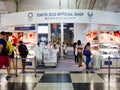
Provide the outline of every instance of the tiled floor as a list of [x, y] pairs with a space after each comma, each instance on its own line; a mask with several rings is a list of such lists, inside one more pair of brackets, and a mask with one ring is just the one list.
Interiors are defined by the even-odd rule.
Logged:
[[82, 72], [78, 71], [66, 72], [58, 72], [52, 71], [54, 72], [44, 71], [46, 72], [41, 72], [37, 73], [37, 74], [36, 78], [34, 73], [25, 72], [27, 73], [18, 73], [18, 74], [17, 78], [16, 75], [13, 75], [11, 79], [7, 81], [6, 79], [5, 81], [5, 75], [7, 74], [0, 74], [0, 90], [120, 90], [120, 73], [119, 73], [116, 75], [115, 73], [110, 75], [110, 81], [107, 73], [98, 73], [98, 71], [86, 71]]
[[[5, 78], [6, 74], [6, 70], [2, 69], [1, 71], [0, 69], [0, 90], [120, 90], [120, 69], [111, 69], [111, 74], [109, 78], [108, 73], [108, 69], [92, 70], [87, 70], [87, 71], [81, 68], [78, 68], [75, 66], [72, 67], [77, 68], [77, 71], [76, 71], [73, 69], [69, 68], [69, 65], [66, 66], [70, 69], [72, 70], [70, 71], [69, 69], [68, 72], [66, 67], [64, 71], [61, 70], [53, 68], [45, 70], [46, 69], [41, 70], [37, 70], [36, 78], [35, 75], [34, 70], [29, 70], [28, 68], [25, 73], [21, 73], [19, 69], [17, 78], [16, 75], [12, 75], [12, 77], [11, 79], [7, 81]], [[73, 61], [72, 63], [74, 64]], [[65, 62], [64, 64], [66, 65]]]

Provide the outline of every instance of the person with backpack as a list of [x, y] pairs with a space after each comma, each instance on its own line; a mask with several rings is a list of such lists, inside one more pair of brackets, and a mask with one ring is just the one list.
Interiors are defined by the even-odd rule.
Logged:
[[[10, 41], [10, 37], [12, 36], [12, 33], [8, 32], [6, 32], [6, 36], [5, 36], [7, 44], [6, 46], [8, 55], [9, 55], [10, 61], [11, 62], [12, 62], [11, 66], [10, 64], [11, 70], [13, 66], [14, 71], [13, 71], [15, 74], [16, 67], [14, 57], [14, 53], [15, 51], [16, 53], [15, 48], [14, 44], [15, 45], [14, 43]], [[12, 43], [13, 43], [13, 44], [12, 45]]]
[[10, 58], [12, 62], [12, 66], [10, 67], [13, 67], [15, 73], [16, 67], [15, 62], [14, 57], [15, 59], [15, 54], [17, 54], [17, 51], [16, 44], [13, 43], [12, 46], [13, 44], [13, 50], [11, 56], [10, 54]]
[[19, 41], [18, 49], [20, 56], [22, 59], [22, 71], [24, 74], [25, 70], [26, 58], [27, 58], [28, 52], [27, 46], [22, 42], [24, 41]]
[[7, 72], [6, 80], [7, 78], [7, 80], [11, 78], [10, 67], [10, 62], [8, 53], [5, 51], [7, 51], [6, 47], [7, 43], [6, 36], [5, 37], [6, 34], [3, 30], [0, 34], [0, 69], [4, 66], [2, 65], [6, 66]]

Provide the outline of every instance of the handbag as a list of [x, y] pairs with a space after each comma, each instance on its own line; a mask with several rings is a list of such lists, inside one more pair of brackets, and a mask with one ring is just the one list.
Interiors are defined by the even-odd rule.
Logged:
[[88, 50], [84, 50], [83, 53], [83, 55], [88, 56], [92, 55], [90, 54], [92, 53]]

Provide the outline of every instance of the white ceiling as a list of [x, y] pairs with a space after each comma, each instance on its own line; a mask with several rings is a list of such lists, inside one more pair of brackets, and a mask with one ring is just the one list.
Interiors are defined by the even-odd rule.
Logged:
[[43, 9], [83, 9], [98, 10], [109, 11], [116, 12], [120, 12], [120, 0], [0, 0], [0, 13], [10, 13], [18, 11], [36, 10]]

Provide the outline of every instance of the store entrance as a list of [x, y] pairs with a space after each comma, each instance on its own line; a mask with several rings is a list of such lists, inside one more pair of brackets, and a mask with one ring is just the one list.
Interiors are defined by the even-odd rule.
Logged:
[[[50, 36], [51, 34], [50, 38], [51, 36], [51, 41], [54, 43], [60, 44], [64, 42], [66, 44], [70, 46], [72, 46], [74, 35], [74, 24], [72, 23], [66, 23], [62, 24], [58, 23], [54, 23], [50, 24], [51, 33]], [[62, 32], [63, 30], [63, 34]]]

